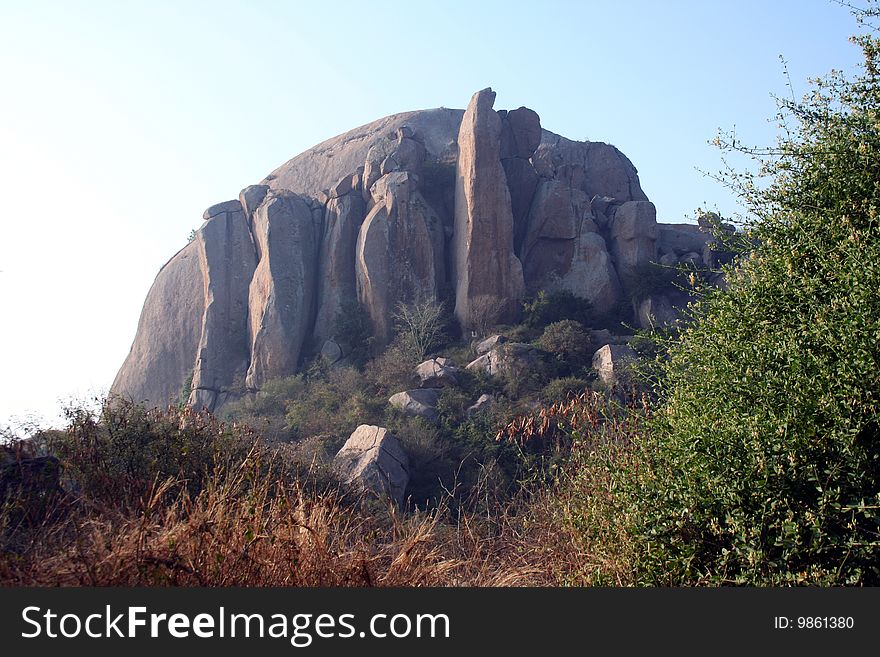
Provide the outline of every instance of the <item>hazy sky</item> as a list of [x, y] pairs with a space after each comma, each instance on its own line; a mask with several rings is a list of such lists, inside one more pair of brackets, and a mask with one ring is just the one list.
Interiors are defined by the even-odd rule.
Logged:
[[860, 54], [846, 39], [857, 27], [845, 9], [823, 0], [759, 1], [459, 2], [291, 2], [83, 1], [0, 0], [0, 417], [0, 425], [34, 414], [52, 419], [65, 399], [104, 392], [130, 349], [143, 299], [159, 267], [183, 246], [207, 205], [236, 197], [239, 190], [317, 142], [390, 113], [441, 106], [464, 108], [475, 91], [491, 85], [497, 92], [496, 108], [531, 107], [540, 114], [543, 126], [570, 138], [613, 142], [632, 160], [662, 222], [686, 221], [698, 205], [732, 213], [737, 207], [725, 189], [696, 170], [718, 171], [721, 155], [708, 144], [719, 128], [735, 128], [749, 142], [769, 144], [774, 136], [772, 93], [788, 95], [779, 56], [785, 56], [797, 96], [808, 91], [807, 78], [835, 68], [852, 69]]

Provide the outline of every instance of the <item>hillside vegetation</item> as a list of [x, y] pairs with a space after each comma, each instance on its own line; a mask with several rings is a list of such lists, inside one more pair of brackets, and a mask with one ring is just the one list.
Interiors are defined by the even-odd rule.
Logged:
[[[399, 308], [396, 338], [386, 350], [355, 352], [346, 367], [316, 364], [305, 373], [269, 382], [256, 396], [225, 407], [223, 419], [181, 408], [153, 411], [112, 399], [96, 410], [72, 409], [66, 430], [42, 432], [3, 452], [0, 577], [5, 584], [160, 585], [755, 585], [880, 585], [880, 41], [871, 34], [854, 39], [864, 53], [864, 68], [852, 79], [836, 72], [814, 83], [814, 91], [801, 102], [780, 101], [782, 138], [772, 149], [750, 149], [726, 134], [717, 140], [721, 148], [754, 156], [759, 170], [727, 177], [751, 212], [746, 227], [727, 238], [738, 257], [724, 268], [725, 286], [703, 286], [698, 272], [688, 271], [696, 296], [687, 322], [671, 332], [650, 332], [630, 343], [642, 357], [641, 378], [604, 386], [591, 368], [591, 331], [618, 322], [593, 316], [569, 296], [529, 300], [520, 325], [485, 328], [535, 349], [528, 368], [493, 377], [468, 370], [457, 387], [441, 390], [433, 419], [404, 416], [387, 405], [388, 395], [407, 388], [414, 367], [426, 356], [443, 355], [463, 364], [473, 357], [471, 342], [454, 340], [438, 306], [432, 333], [413, 324], [412, 308]], [[335, 480], [330, 460], [358, 423], [388, 426], [411, 456], [412, 474], [403, 507], [351, 491]], [[482, 413], [468, 412], [476, 393], [492, 393], [495, 402]], [[361, 322], [354, 312], [343, 329], [356, 337]]]

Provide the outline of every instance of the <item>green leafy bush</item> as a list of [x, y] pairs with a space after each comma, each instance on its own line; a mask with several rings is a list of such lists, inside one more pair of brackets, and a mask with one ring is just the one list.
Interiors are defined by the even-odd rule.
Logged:
[[[781, 101], [781, 111], [793, 127], [773, 150], [747, 151], [759, 159], [768, 184], [747, 173], [731, 179], [756, 219], [747, 236], [755, 249], [734, 269], [727, 269], [727, 290], [706, 290], [693, 313], [697, 321], [670, 342], [659, 390], [662, 404], [649, 428], [636, 442], [636, 460], [611, 463], [616, 513], [624, 519], [633, 548], [635, 581], [646, 584], [712, 583], [773, 584], [880, 584], [880, 307], [880, 41], [871, 36], [857, 39], [865, 54], [864, 72], [851, 81], [838, 72], [816, 82], [814, 93], [800, 103]], [[742, 151], [737, 142], [719, 138], [720, 145]]]
[[573, 320], [564, 320], [548, 325], [534, 344], [541, 349], [553, 355], [563, 370], [569, 373], [588, 364], [593, 354], [590, 335], [585, 329], [581, 323]]
[[592, 326], [594, 318], [594, 311], [591, 303], [586, 299], [578, 296], [567, 290], [560, 290], [548, 294], [544, 291], [539, 292], [536, 298], [523, 302], [523, 322], [532, 329], [540, 329], [550, 324], [564, 320], [574, 320], [586, 326]]
[[544, 403], [549, 404], [566, 400], [572, 395], [579, 394], [590, 387], [590, 382], [584, 378], [568, 376], [552, 380], [544, 387], [541, 393], [541, 399]]

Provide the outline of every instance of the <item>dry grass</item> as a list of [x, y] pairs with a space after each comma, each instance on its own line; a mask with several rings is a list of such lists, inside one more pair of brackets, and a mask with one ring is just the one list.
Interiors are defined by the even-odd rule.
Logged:
[[181, 487], [172, 479], [155, 486], [135, 517], [114, 509], [83, 508], [83, 504], [60, 499], [52, 520], [37, 527], [26, 549], [0, 553], [0, 581], [3, 585], [52, 586], [440, 586], [513, 586], [551, 584], [554, 579], [536, 559], [540, 551], [511, 519], [491, 519], [462, 516], [457, 526], [442, 521], [444, 511], [404, 514], [392, 508], [378, 509], [375, 502], [345, 503], [337, 494], [308, 492], [299, 485], [270, 484], [270, 478], [252, 482], [253, 470], [244, 463], [235, 473], [219, 474], [193, 499], [183, 491], [168, 503], [169, 493]]
[[[0, 516], [0, 586], [408, 586], [545, 586], [628, 583], [626, 550], [617, 525], [606, 520], [613, 497], [600, 477], [579, 466], [564, 470], [552, 484], [528, 487], [514, 500], [495, 500], [477, 505], [445, 504], [432, 511], [402, 511], [369, 498], [351, 499], [336, 491], [303, 483], [308, 480], [280, 476], [266, 464], [266, 453], [254, 447], [245, 456], [218, 462], [197, 487], [181, 475], [160, 477], [125, 498], [91, 475], [92, 489], [40, 499], [39, 514], [10, 514], [10, 504]], [[565, 418], [595, 432], [608, 431], [608, 422], [594, 422], [595, 400], [585, 399], [553, 408], [542, 416], [555, 426]], [[73, 450], [80, 465], [95, 458], [95, 427], [88, 424], [88, 432], [78, 434], [90, 450]], [[210, 421], [201, 426], [188, 416], [188, 430], [214, 434], [223, 427]], [[125, 426], [158, 427], [156, 435], [166, 435], [166, 424], [133, 424]], [[470, 494], [490, 497], [479, 485]]]

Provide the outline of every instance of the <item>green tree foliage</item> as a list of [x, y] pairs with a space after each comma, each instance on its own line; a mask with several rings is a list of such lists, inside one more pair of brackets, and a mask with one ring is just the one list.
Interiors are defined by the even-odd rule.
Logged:
[[864, 68], [854, 79], [837, 72], [814, 82], [814, 91], [800, 102], [780, 101], [783, 135], [775, 149], [746, 149], [730, 135], [718, 139], [721, 147], [754, 156], [761, 165], [757, 174], [734, 174], [730, 179], [755, 218], [747, 236], [755, 248], [727, 272], [728, 289], [707, 291], [694, 310], [695, 322], [670, 344], [659, 388], [661, 404], [649, 431], [637, 443], [639, 457], [632, 468], [622, 464], [614, 474], [619, 491], [617, 511], [634, 543], [636, 581], [643, 583], [880, 584], [880, 430], [877, 413], [880, 402], [880, 75], [880, 40], [871, 35], [854, 38], [864, 52]]
[[541, 349], [553, 355], [564, 372], [571, 372], [588, 364], [592, 355], [591, 339], [589, 334], [581, 323], [573, 320], [564, 320], [548, 325], [534, 344]]
[[539, 329], [555, 322], [566, 320], [573, 320], [588, 326], [593, 325], [594, 313], [592, 306], [588, 300], [577, 296], [567, 290], [560, 290], [548, 294], [542, 290], [535, 298], [523, 303], [523, 321], [530, 328]]

